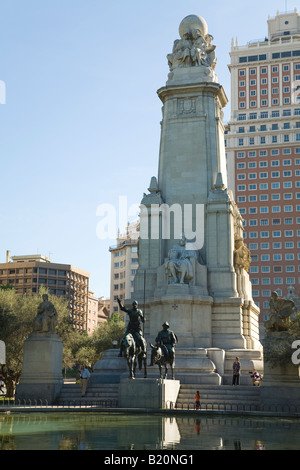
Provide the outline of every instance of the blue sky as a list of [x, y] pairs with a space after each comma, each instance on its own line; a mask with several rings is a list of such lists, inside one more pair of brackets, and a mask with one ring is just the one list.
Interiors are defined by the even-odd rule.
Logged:
[[240, 45], [267, 36], [267, 16], [275, 16], [277, 10], [283, 12], [300, 6], [290, 1], [258, 0], [201, 2], [193, 0], [113, 0], [106, 2], [99, 0], [0, 0], [0, 80], [6, 84], [6, 104], [0, 104], [0, 201], [0, 262], [5, 262], [6, 249], [13, 255], [34, 254], [40, 253], [50, 257], [53, 262], [71, 264], [90, 272], [90, 288], [98, 296], [110, 296], [110, 254], [107, 248], [115, 243], [114, 237], [100, 240], [96, 231], [101, 218], [97, 214], [97, 209], [104, 204], [111, 204], [118, 211], [120, 196], [127, 198], [128, 207], [139, 203], [150, 182], [151, 176], [157, 175], [160, 136], [161, 104], [156, 92], [167, 81], [168, 69], [166, 55], [171, 52], [174, 40], [179, 37], [178, 28], [182, 19], [189, 14], [197, 14], [205, 18], [217, 48], [217, 75], [229, 99], [225, 114], [225, 121], [229, 119], [230, 103], [230, 76], [228, 68], [231, 39], [238, 37]]

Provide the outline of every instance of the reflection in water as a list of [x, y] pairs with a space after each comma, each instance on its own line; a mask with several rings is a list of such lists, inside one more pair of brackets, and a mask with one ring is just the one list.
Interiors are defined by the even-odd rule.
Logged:
[[216, 416], [202, 415], [196, 419], [194, 415], [166, 416], [155, 414], [127, 414], [102, 412], [98, 413], [93, 412], [61, 413], [12, 413], [8, 415], [0, 414], [0, 450], [88, 450], [92, 449], [113, 450], [158, 450], [162, 449], [187, 450], [267, 450], [276, 449], [281, 450], [300, 449], [300, 438], [299, 419], [226, 416]]

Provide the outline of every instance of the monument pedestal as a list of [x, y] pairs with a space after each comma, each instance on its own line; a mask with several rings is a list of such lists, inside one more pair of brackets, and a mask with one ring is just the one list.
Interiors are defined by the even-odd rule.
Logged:
[[93, 368], [93, 373], [91, 374], [90, 383], [98, 384], [103, 383], [119, 383], [121, 378], [125, 372], [128, 373], [128, 368], [126, 359], [123, 356], [122, 358], [118, 357], [119, 353], [119, 349], [110, 349], [103, 352], [101, 359], [96, 362]]
[[25, 400], [46, 400], [49, 405], [54, 403], [61, 390], [63, 384], [62, 365], [63, 343], [56, 335], [49, 336], [42, 333], [34, 333], [24, 342], [23, 365], [20, 381], [16, 388], [15, 399], [20, 401]]
[[153, 409], [170, 408], [171, 404], [175, 404], [176, 402], [180, 387], [180, 380], [153, 379], [149, 378], [145, 379], [131, 379], [121, 379], [119, 390], [119, 407], [124, 408], [149, 408]]
[[260, 393], [262, 406], [267, 407], [275, 407], [279, 405], [283, 410], [286, 406], [290, 411], [300, 409], [300, 367], [292, 364], [284, 366], [276, 366], [272, 368], [265, 362], [263, 382], [261, 384], [261, 389]]

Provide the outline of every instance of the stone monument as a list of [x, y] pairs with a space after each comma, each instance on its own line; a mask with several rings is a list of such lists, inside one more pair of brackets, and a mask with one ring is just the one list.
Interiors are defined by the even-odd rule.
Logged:
[[165, 320], [178, 335], [178, 344], [176, 348], [176, 378], [185, 383], [225, 384], [231, 382], [233, 361], [236, 356], [240, 357], [243, 369], [263, 371], [262, 347], [259, 338], [259, 310], [252, 299], [252, 288], [248, 273], [251, 260], [250, 253], [243, 240], [243, 221], [232, 194], [227, 185], [227, 176], [222, 108], [227, 104], [227, 97], [216, 76], [216, 47], [205, 20], [197, 15], [188, 15], [179, 25], [179, 39], [175, 40], [171, 53], [167, 57], [170, 70], [166, 84], [157, 92], [162, 104], [161, 137], [158, 170], [158, 177], [152, 176], [148, 192], [142, 198], [140, 210], [139, 265], [135, 279], [133, 298], [145, 306], [146, 318], [144, 336], [152, 343]]
[[[277, 292], [272, 292], [269, 304], [269, 320], [264, 323], [266, 333], [263, 342], [266, 352], [264, 368], [264, 375], [261, 388], [261, 401], [262, 405], [276, 405], [293, 407], [300, 406], [300, 365], [292, 363], [292, 354], [293, 352], [290, 335], [288, 330], [290, 319], [293, 315], [295, 311], [295, 302], [289, 298], [283, 298], [279, 296]], [[288, 345], [289, 343], [290, 353], [290, 361], [283, 363], [275, 363], [274, 358], [274, 352], [282, 350]]]
[[23, 362], [22, 371], [19, 383], [16, 388], [15, 398], [20, 401], [27, 400], [35, 401], [43, 400], [43, 403], [54, 404], [55, 400], [59, 394], [63, 384], [62, 367], [63, 344], [56, 333], [57, 319], [57, 313], [52, 302], [49, 301], [47, 294], [43, 294], [43, 301], [39, 304], [36, 317], [34, 321], [34, 330], [24, 343]]

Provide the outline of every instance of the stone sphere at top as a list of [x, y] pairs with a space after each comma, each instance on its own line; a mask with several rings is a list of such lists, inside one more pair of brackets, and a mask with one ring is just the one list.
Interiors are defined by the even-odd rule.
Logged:
[[183, 39], [185, 34], [190, 32], [194, 29], [199, 30], [202, 36], [204, 37], [207, 35], [208, 31], [208, 27], [206, 22], [201, 16], [195, 15], [189, 15], [183, 19], [180, 24], [179, 28], [179, 32], [181, 39]]

